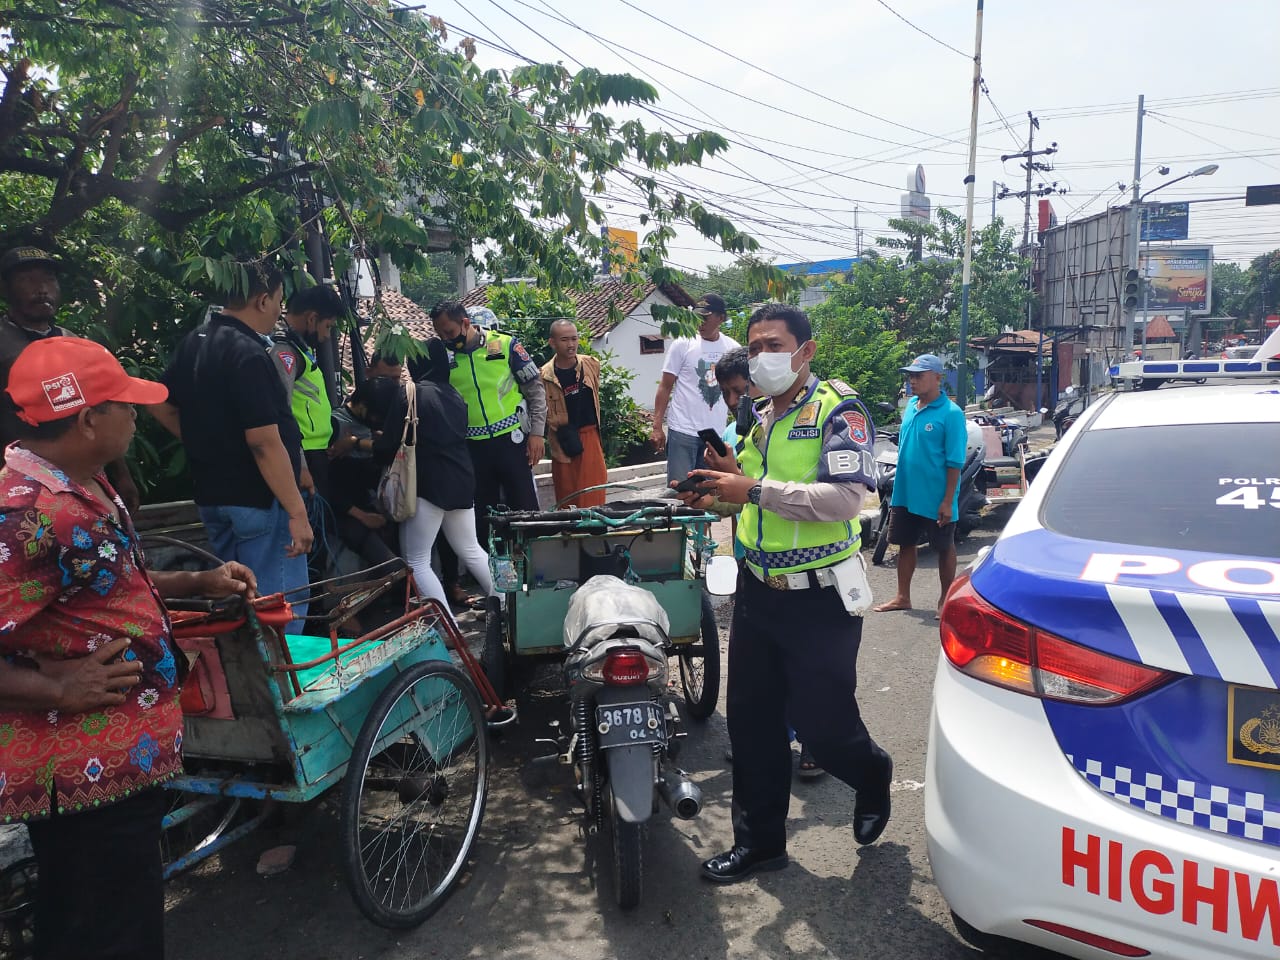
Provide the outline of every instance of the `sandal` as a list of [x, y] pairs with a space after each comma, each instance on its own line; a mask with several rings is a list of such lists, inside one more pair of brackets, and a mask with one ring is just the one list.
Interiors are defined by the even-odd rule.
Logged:
[[807, 749], [802, 748], [800, 754], [799, 762], [796, 775], [802, 779], [816, 779], [825, 775], [825, 771], [817, 765], [814, 759]]

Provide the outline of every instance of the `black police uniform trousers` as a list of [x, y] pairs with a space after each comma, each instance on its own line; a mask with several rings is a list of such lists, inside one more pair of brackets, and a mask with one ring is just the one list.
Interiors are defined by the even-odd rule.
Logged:
[[862, 720], [856, 700], [856, 664], [864, 621], [848, 615], [835, 589], [814, 587], [802, 590], [780, 590], [769, 587], [744, 567], [739, 575], [729, 645], [727, 708], [728, 730], [733, 753], [733, 809], [734, 843], [772, 854], [786, 850], [785, 826], [791, 791], [792, 758], [787, 722], [820, 767], [855, 789], [878, 789], [887, 773], [889, 755], [873, 741]]
[[488, 551], [488, 510], [501, 503], [515, 510], [537, 510], [539, 506], [531, 467], [528, 463], [527, 438], [515, 443], [510, 433], [491, 439], [469, 440], [468, 445], [475, 472], [475, 506], [477, 534], [482, 548]]

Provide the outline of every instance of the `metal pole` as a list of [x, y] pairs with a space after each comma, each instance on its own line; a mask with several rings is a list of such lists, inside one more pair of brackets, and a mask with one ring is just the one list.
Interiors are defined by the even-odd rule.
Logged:
[[1142, 308], [1143, 321], [1141, 342], [1143, 359], [1147, 360], [1147, 350], [1149, 319], [1148, 314], [1148, 299], [1150, 283], [1150, 241], [1147, 208], [1145, 203], [1142, 207], [1142, 233], [1147, 234], [1144, 244], [1145, 255], [1140, 261], [1140, 280], [1143, 289]]
[[1026, 257], [1029, 244], [1030, 221], [1032, 197], [1031, 189], [1033, 170], [1033, 143], [1036, 120], [1032, 113], [1028, 110], [1029, 126], [1028, 139], [1027, 143], [1025, 196], [1024, 213], [1024, 223], [1022, 239], [1022, 253]]
[[[1145, 96], [1141, 94], [1138, 99], [1133, 180], [1132, 189], [1132, 200], [1127, 218], [1129, 233], [1126, 252], [1124, 270], [1138, 268], [1140, 235], [1138, 218], [1141, 199], [1140, 193], [1142, 154], [1142, 140]], [[1134, 310], [1123, 308], [1124, 318], [1124, 351], [1126, 355], [1131, 354], [1133, 349]]]
[[981, 79], [981, 55], [983, 0], [976, 1], [975, 45], [969, 144], [968, 173], [965, 179], [966, 190], [965, 242], [963, 254], [961, 310], [958, 375], [957, 380], [957, 403], [963, 409], [965, 405], [968, 391], [967, 348], [968, 324], [968, 313], [972, 260], [972, 233], [976, 171], [977, 130]]
[[991, 218], [993, 223], [997, 218], [997, 200], [998, 182], [993, 180], [992, 186], [991, 209]]

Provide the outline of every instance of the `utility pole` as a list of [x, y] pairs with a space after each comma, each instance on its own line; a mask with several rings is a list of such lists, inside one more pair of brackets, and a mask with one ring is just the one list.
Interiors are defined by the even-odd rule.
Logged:
[[997, 209], [996, 205], [997, 199], [997, 193], [1000, 186], [998, 182], [993, 180], [992, 185], [991, 208], [991, 219], [993, 223], [997, 219]]
[[855, 236], [856, 246], [856, 256], [860, 261], [862, 254], [862, 232], [859, 226], [859, 209], [855, 204], [854, 217]]
[[[1033, 198], [1058, 193], [1066, 193], [1066, 188], [1059, 188], [1056, 181], [1048, 186], [1041, 182], [1033, 189], [1032, 182], [1035, 172], [1052, 172], [1052, 165], [1034, 160], [1038, 156], [1048, 156], [1057, 152], [1057, 142], [1052, 142], [1049, 147], [1038, 151], [1034, 149], [1034, 133], [1040, 128], [1038, 119], [1028, 110], [1029, 130], [1026, 150], [1020, 153], [1003, 156], [1002, 161], [1021, 157], [1023, 167], [1026, 171], [1025, 189], [1013, 194], [1004, 186], [998, 198], [1016, 196], [1024, 201], [1024, 222], [1021, 253], [1027, 260], [1026, 287], [1028, 292], [1026, 325], [1028, 329], [1032, 329], [1032, 297], [1033, 273], [1032, 246], [1030, 237], [1031, 207]], [[1042, 399], [1042, 360], [1044, 335], [1042, 322], [1040, 326], [1039, 344], [1035, 360], [1036, 368], [1036, 408], [1040, 407]]]
[[983, 0], [977, 0], [975, 34], [968, 164], [968, 172], [965, 180], [966, 192], [965, 241], [963, 256], [961, 311], [959, 338], [959, 358], [957, 374], [957, 404], [963, 409], [966, 403], [968, 388], [967, 348], [969, 303], [972, 262], [972, 242], [976, 169], [976, 152], [980, 89], [982, 84], [981, 71], [981, 53], [983, 10]]
[[[1127, 218], [1127, 239], [1124, 271], [1138, 270], [1139, 262], [1141, 193], [1143, 120], [1145, 96], [1139, 94], [1137, 109], [1134, 167], [1132, 190], [1132, 199]], [[1126, 306], [1122, 304], [1123, 340], [1125, 356], [1131, 355], [1133, 349], [1136, 306]]]

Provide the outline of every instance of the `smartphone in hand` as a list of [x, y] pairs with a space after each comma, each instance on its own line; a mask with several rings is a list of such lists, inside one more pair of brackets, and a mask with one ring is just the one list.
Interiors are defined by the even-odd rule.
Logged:
[[681, 493], [695, 493], [701, 495], [713, 494], [716, 489], [714, 484], [706, 484], [703, 477], [689, 477], [675, 484], [674, 491]]
[[699, 431], [698, 435], [699, 439], [712, 448], [719, 456], [724, 457], [728, 455], [728, 448], [719, 433], [712, 429], [709, 428]]

